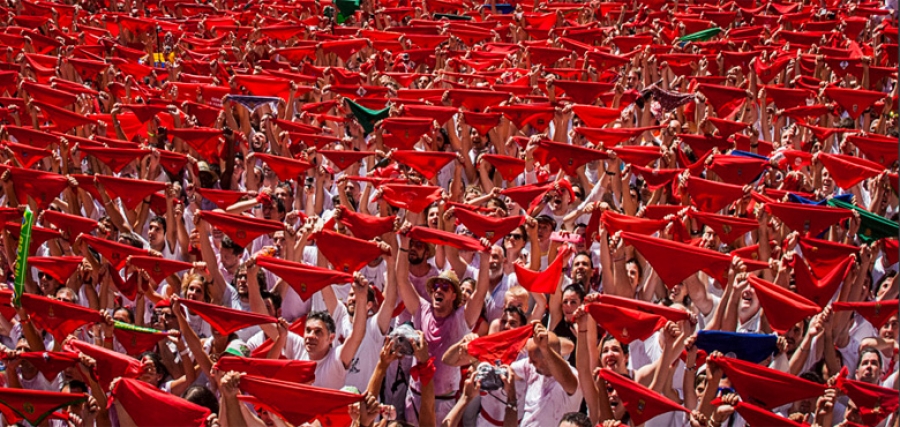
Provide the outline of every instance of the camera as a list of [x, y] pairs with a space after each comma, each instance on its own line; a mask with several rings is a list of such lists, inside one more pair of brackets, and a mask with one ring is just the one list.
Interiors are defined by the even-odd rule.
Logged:
[[481, 391], [492, 391], [502, 389], [504, 384], [503, 380], [507, 375], [507, 371], [498, 365], [492, 365], [486, 362], [483, 362], [478, 365], [475, 378], [480, 384]]
[[410, 323], [407, 322], [402, 324], [392, 331], [389, 336], [390, 336], [393, 346], [399, 354], [406, 356], [412, 355], [414, 351], [413, 343], [419, 339], [416, 331]]

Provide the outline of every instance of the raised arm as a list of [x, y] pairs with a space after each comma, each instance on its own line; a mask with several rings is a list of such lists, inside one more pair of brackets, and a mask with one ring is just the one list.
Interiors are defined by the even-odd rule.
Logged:
[[397, 257], [396, 275], [397, 283], [397, 291], [408, 312], [413, 315], [420, 309], [420, 298], [417, 292], [409, 280], [409, 262], [406, 253], [409, 253], [409, 238], [403, 234], [404, 229], [408, 231], [411, 226], [407, 223], [400, 229], [400, 250], [401, 254]]
[[[210, 224], [204, 220], [200, 219], [198, 226], [200, 234], [199, 238], [200, 242], [201, 256], [210, 268], [208, 270], [213, 280], [210, 289], [210, 293], [211, 301], [216, 304], [221, 304], [225, 291], [227, 285], [223, 276], [220, 271], [219, 266], [210, 238]], [[196, 212], [194, 216], [200, 218]]]
[[554, 348], [550, 344], [550, 332], [542, 325], [538, 323], [534, 325], [534, 341], [540, 350], [542, 355], [547, 362], [551, 375], [560, 385], [567, 394], [571, 396], [576, 392], [579, 385], [578, 378], [571, 370], [570, 366]]
[[340, 358], [345, 368], [348, 369], [366, 333], [367, 314], [366, 305], [368, 299], [364, 297], [367, 293], [369, 284], [361, 273], [356, 273], [355, 279], [352, 285], [355, 293], [360, 296], [356, 300], [355, 314], [353, 317], [352, 330], [340, 348]]
[[388, 253], [383, 257], [386, 264], [386, 280], [383, 294], [384, 299], [376, 315], [377, 324], [382, 334], [386, 334], [390, 326], [392, 315], [396, 305], [397, 297], [397, 285], [396, 264], [394, 250], [391, 246], [383, 242], [379, 242], [382, 251]]
[[593, 321], [581, 306], [576, 310], [575, 315], [576, 324], [578, 329], [577, 333], [578, 337], [576, 344], [576, 363], [580, 385], [588, 408], [588, 412], [591, 416], [591, 422], [596, 425], [601, 420], [611, 418], [611, 414], [605, 414], [601, 413], [601, 408], [599, 404], [599, 392], [595, 383], [590, 380], [592, 376], [592, 366], [588, 341], [588, 323]]
[[469, 328], [473, 328], [477, 322], [483, 308], [489, 282], [490, 278], [489, 266], [490, 260], [490, 251], [480, 253], [480, 262], [478, 278], [474, 295], [470, 298], [465, 307], [465, 318]]

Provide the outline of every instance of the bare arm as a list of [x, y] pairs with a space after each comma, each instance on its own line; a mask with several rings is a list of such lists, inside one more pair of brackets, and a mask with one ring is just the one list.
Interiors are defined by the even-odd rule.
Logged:
[[[352, 331], [346, 339], [340, 349], [340, 358], [345, 368], [349, 368], [350, 364], [365, 336], [367, 318], [366, 314], [367, 312], [366, 308], [367, 298], [360, 297], [356, 299], [355, 315], [353, 317]], [[356, 295], [366, 295], [368, 290], [368, 282], [360, 273], [356, 273], [356, 279], [352, 285]]]

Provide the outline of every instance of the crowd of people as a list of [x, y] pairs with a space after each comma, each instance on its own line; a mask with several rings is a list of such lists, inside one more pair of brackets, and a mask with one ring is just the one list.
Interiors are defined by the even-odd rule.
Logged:
[[896, 1], [685, 0], [512, 2], [447, 0], [73, 1], [20, 0], [3, 2], [0, 38], [0, 217], [3, 221], [0, 298], [0, 425], [68, 427], [119, 426], [567, 426], [898, 426], [898, 214], [898, 14]]

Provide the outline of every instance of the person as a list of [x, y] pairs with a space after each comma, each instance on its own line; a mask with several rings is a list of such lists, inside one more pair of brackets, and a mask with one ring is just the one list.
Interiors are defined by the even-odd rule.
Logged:
[[521, 423], [524, 426], [538, 426], [558, 423], [564, 413], [576, 411], [581, 404], [582, 396], [577, 371], [564, 360], [560, 353], [561, 348], [559, 338], [540, 324], [535, 324], [534, 329], [534, 337], [526, 343], [527, 359], [517, 361], [510, 365], [513, 380], [524, 382], [526, 386], [524, 412]]
[[[451, 346], [472, 330], [480, 315], [487, 289], [484, 285], [489, 279], [489, 256], [480, 257], [478, 284], [475, 293], [465, 305], [461, 307], [462, 295], [459, 285], [459, 281], [454, 272], [446, 271], [428, 279], [425, 284], [430, 300], [421, 297], [408, 278], [409, 276], [410, 257], [398, 257], [397, 266], [398, 293], [408, 312], [412, 315], [414, 328], [423, 331], [432, 357], [440, 357]], [[452, 408], [460, 379], [459, 371], [439, 361], [435, 361], [435, 410], [437, 419], [443, 419]], [[406, 400], [406, 420], [412, 422], [418, 418], [417, 413], [420, 406], [421, 390], [417, 381], [413, 380], [410, 385]], [[401, 227], [400, 251], [412, 253], [410, 247], [410, 239], [402, 234], [412, 226], [408, 223]]]

